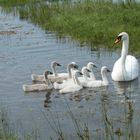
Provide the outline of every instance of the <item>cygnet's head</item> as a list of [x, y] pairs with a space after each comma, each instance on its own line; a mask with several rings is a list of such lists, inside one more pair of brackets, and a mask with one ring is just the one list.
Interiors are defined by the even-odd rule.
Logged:
[[61, 64], [60, 64], [55, 61], [53, 61], [52, 63], [51, 61], [51, 66], [55, 67], [56, 66], [61, 66]]
[[54, 74], [50, 71], [46, 70], [44, 73], [45, 80], [46, 79], [48, 79], [48, 75]]
[[114, 43], [116, 44], [122, 41], [128, 40], [129, 38], [128, 34], [125, 32], [121, 32], [117, 37]]
[[84, 75], [78, 70], [74, 70], [74, 75], [78, 75], [76, 76], [81, 75], [79, 76]]
[[86, 74], [90, 72], [92, 72], [85, 66], [84, 66], [81, 71], [83, 75], [85, 72]]
[[89, 62], [87, 65], [87, 68], [90, 69], [97, 68], [97, 67], [93, 62]]
[[101, 69], [101, 73], [106, 73], [111, 71], [105, 66], [104, 65]]
[[72, 62], [69, 64], [70, 68], [74, 69], [78, 69], [78, 64], [77, 66], [76, 62]]

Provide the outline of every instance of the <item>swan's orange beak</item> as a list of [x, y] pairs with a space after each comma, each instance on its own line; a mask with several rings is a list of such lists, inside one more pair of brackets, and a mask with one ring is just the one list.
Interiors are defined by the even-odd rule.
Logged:
[[121, 36], [118, 36], [115, 41], [114, 44], [116, 44], [120, 42], [121, 40]]

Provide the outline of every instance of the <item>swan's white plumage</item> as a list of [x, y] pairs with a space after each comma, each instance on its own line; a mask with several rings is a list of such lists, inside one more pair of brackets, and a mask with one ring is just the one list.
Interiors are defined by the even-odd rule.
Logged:
[[113, 80], [116, 81], [130, 81], [136, 79], [138, 77], [139, 71], [138, 62], [135, 57], [134, 57], [130, 55], [129, 54], [126, 58], [125, 63], [125, 70], [127, 71], [124, 71], [124, 69], [122, 65], [121, 66], [121, 61], [122, 61], [120, 57], [116, 62], [115, 62], [112, 73], [111, 75]]
[[102, 80], [93, 80], [87, 81], [87, 84], [83, 87], [92, 87], [90, 88], [94, 87], [92, 88], [97, 87], [108, 86], [109, 84], [109, 82], [106, 75], [107, 73], [108, 72], [109, 72], [108, 68], [105, 66], [104, 65], [101, 69], [101, 72]]
[[[85, 85], [86, 84], [88, 80], [90, 80], [89, 76], [88, 78], [87, 76], [90, 71], [87, 69], [88, 68], [84, 66], [81, 71], [82, 74], [84, 74], [80, 77], [78, 77], [78, 81], [79, 81], [81, 85]], [[55, 82], [54, 84], [54, 88], [57, 89], [61, 89], [69, 85], [73, 85], [74, 83], [74, 82], [72, 78], [70, 78], [68, 79], [64, 81], [62, 81], [64, 82], [60, 84]], [[74, 74], [74, 69], [72, 73], [73, 73], [72, 77]]]
[[95, 69], [93, 68], [97, 66], [92, 62], [90, 62], [87, 64], [87, 68], [92, 72], [89, 72], [90, 78], [92, 80], [96, 80], [93, 69]]
[[54, 89], [61, 89], [68, 85], [72, 85], [74, 82], [72, 78], [68, 78], [67, 80], [62, 80], [64, 81], [60, 83], [56, 82], [53, 83]]
[[130, 55], [126, 55], [128, 54], [129, 42], [129, 37], [127, 33], [125, 32], [123, 32], [119, 34], [115, 42], [118, 43], [120, 41], [122, 41], [123, 42], [122, 49], [121, 57], [115, 62], [112, 73], [111, 75], [113, 80], [116, 81], [129, 81], [133, 80], [137, 78], [139, 74], [139, 65], [137, 60], [134, 56]]
[[81, 85], [84, 86], [86, 85], [89, 80], [91, 80], [90, 77], [87, 77], [88, 73], [92, 73], [91, 72], [88, 68], [84, 66], [81, 71], [83, 75], [80, 77], [78, 77], [78, 79]]
[[[57, 80], [59, 80], [59, 78], [57, 73], [56, 70], [57, 65], [58, 66], [62, 66], [60, 64], [55, 61], [52, 61], [51, 64], [51, 68], [53, 73], [53, 77], [52, 74], [50, 77], [51, 80], [52, 76], [54, 81], [54, 77], [56, 77], [57, 75], [58, 78]], [[40, 82], [45, 81], [44, 76], [45, 75], [41, 75], [33, 74], [31, 76], [32, 81], [34, 81], [37, 82], [35, 81]]]
[[54, 89], [61, 89], [70, 84], [73, 84], [73, 79], [72, 78], [73, 74], [73, 70], [78, 68], [78, 65], [74, 62], [73, 62], [69, 64], [67, 68], [68, 69], [67, 72], [68, 70], [68, 75], [69, 75], [67, 79], [62, 81], [61, 83], [57, 82], [57, 81], [53, 83]]
[[[66, 80], [71, 76], [70, 73], [71, 75], [70, 71], [71, 67], [73, 67], [77, 66], [75, 62], [72, 62], [67, 65], [67, 73], [57, 73], [56, 68], [56, 66], [62, 66], [60, 64], [54, 61], [51, 63], [51, 67], [53, 74], [52, 75], [48, 75], [48, 79], [50, 79], [52, 83], [53, 82], [63, 82], [61, 81]], [[44, 76], [42, 75], [32, 74], [31, 77], [32, 80], [35, 81], [41, 82], [44, 81]]]
[[41, 83], [43, 84], [33, 84], [29, 85], [25, 84], [23, 86], [23, 91], [27, 92], [36, 91], [42, 91], [54, 88], [51, 86], [49, 86], [46, 84]]
[[78, 73], [81, 73], [77, 70], [74, 70], [73, 77], [72, 76], [73, 82], [71, 84], [67, 84], [65, 87], [60, 90], [59, 89], [59, 93], [65, 93], [74, 92], [78, 91], [84, 87], [80, 84], [80, 83], [78, 79]]
[[40, 82], [44, 81], [44, 75], [31, 74], [31, 77], [32, 81], [36, 81]]
[[53, 73], [49, 72], [51, 71], [45, 71], [43, 77], [44, 79], [44, 83], [38, 84], [29, 84], [31, 85], [24, 84], [22, 88], [24, 89], [22, 90], [26, 92], [37, 91], [42, 91], [50, 89], [54, 88], [53, 87], [53, 86], [49, 79], [48, 80], [48, 75]]

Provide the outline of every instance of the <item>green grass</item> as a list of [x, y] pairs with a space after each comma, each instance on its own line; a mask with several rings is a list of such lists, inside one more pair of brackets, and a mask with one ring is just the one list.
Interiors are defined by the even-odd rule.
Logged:
[[[32, 3], [21, 7], [18, 7], [18, 11], [20, 14], [20, 18], [29, 20], [35, 24], [41, 26], [43, 29], [53, 31], [57, 31], [55, 32], [62, 36], [69, 35], [73, 38], [80, 41], [81, 42], [85, 42], [93, 44], [102, 44], [106, 47], [107, 47], [111, 48], [114, 42], [115, 38], [120, 32], [124, 31], [128, 32], [128, 33], [130, 37], [130, 51], [140, 54], [140, 46], [139, 42], [140, 38], [140, 30], [139, 26], [140, 20], [140, 5], [139, 3], [137, 4], [133, 2], [132, 3], [128, 2], [127, 4], [122, 3], [118, 4], [118, 3], [113, 4], [112, 2], [98, 1], [85, 0], [85, 2], [81, 3], [70, 4], [70, 2], [66, 1], [62, 4], [58, 3], [52, 3], [52, 4], [48, 6], [41, 2], [37, 5]], [[22, 1], [26, 1], [28, 0], [24, 0]], [[17, 0], [12, 0], [15, 1]]]
[[0, 0], [0, 5], [5, 6], [11, 6], [20, 5], [24, 4], [31, 3], [39, 2], [41, 0]]

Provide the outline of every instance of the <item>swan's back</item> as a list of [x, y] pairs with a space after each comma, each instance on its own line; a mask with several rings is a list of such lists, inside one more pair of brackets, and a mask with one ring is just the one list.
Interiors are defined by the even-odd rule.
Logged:
[[98, 87], [107, 86], [109, 84], [101, 80], [95, 80], [93, 81], [89, 81], [85, 87]]
[[62, 82], [63, 80], [67, 80], [69, 77], [70, 76], [66, 73], [64, 73], [60, 74], [62, 73], [58, 74], [57, 76], [53, 75], [48, 75], [48, 79], [52, 82]]
[[80, 71], [76, 70], [74, 71], [73, 72], [73, 77], [72, 78], [73, 82], [71, 84], [67, 84], [65, 87], [60, 90], [59, 89], [59, 93], [66, 93], [78, 91], [83, 88], [82, 87], [82, 86], [79, 82], [78, 78], [78, 74], [81, 74]]
[[112, 79], [115, 81], [129, 81], [133, 80], [137, 78], [139, 74], [139, 65], [137, 60], [134, 56], [130, 55], [127, 55], [125, 62], [125, 67], [126, 73], [124, 71], [123, 73], [123, 69], [121, 65], [121, 58], [120, 58], [115, 62], [112, 73], [111, 76], [112, 74]]
[[82, 87], [77, 85], [76, 86], [74, 85], [72, 86], [67, 86], [60, 90], [59, 93], [67, 93], [79, 91]]
[[54, 89], [61, 89], [69, 85], [73, 85], [74, 83], [73, 79], [66, 79], [68, 80], [63, 80], [63, 82], [59, 83], [60, 82], [55, 82], [53, 83]]
[[36, 91], [42, 91], [50, 89], [54, 88], [53, 87], [46, 84], [33, 84], [29, 85], [25, 84], [23, 86], [23, 91], [27, 92]]
[[137, 60], [134, 56], [130, 55], [129, 54], [126, 58], [125, 66], [128, 78], [128, 79], [133, 80], [137, 78], [139, 74], [139, 65]]

